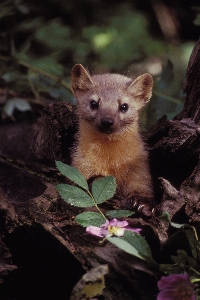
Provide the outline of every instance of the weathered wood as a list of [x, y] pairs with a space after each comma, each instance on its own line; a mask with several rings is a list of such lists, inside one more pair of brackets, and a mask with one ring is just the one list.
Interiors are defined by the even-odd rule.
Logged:
[[186, 78], [184, 82], [184, 84], [183, 91], [187, 94], [185, 104], [183, 110], [179, 116], [179, 118], [190, 118], [196, 122], [196, 123], [200, 122], [200, 38], [199, 38], [192, 52], [187, 69], [186, 74]]
[[[14, 167], [10, 164], [1, 162], [1, 169], [0, 173], [1, 179], [1, 187], [9, 197], [9, 201], [15, 208], [18, 219], [14, 221], [24, 226], [29, 227], [29, 231], [37, 224], [39, 224], [65, 247], [67, 251], [73, 254], [76, 259], [81, 262], [82, 266], [86, 270], [106, 262], [110, 264], [110, 270], [109, 274], [106, 278], [108, 287], [105, 291], [105, 295], [106, 299], [131, 299], [133, 294], [136, 299], [154, 299], [153, 295], [156, 289], [155, 280], [152, 276], [146, 265], [138, 262], [139, 260], [129, 256], [125, 255], [122, 251], [107, 243], [99, 245], [99, 239], [88, 235], [84, 228], [80, 227], [73, 221], [76, 214], [80, 213], [80, 209], [67, 204], [59, 198], [54, 184], [49, 182], [45, 179], [29, 173], [25, 170]], [[137, 286], [138, 282], [136, 277], [145, 276], [149, 283], [153, 280], [154, 284], [150, 284], [150, 294], [145, 295], [144, 290]], [[11, 173], [14, 175], [11, 183], [7, 187], [7, 175]], [[137, 219], [137, 226], [144, 226], [148, 224], [145, 221]], [[10, 185], [18, 187], [18, 192], [10, 189]], [[126, 273], [132, 274], [126, 278]], [[39, 188], [33, 190], [34, 186]], [[3, 174], [6, 174], [3, 181]], [[5, 218], [10, 217], [5, 214]], [[142, 271], [146, 274], [141, 273]]]
[[54, 103], [56, 104], [51, 104], [43, 111], [43, 115], [35, 124], [31, 125], [24, 123], [10, 124], [1, 126], [0, 135], [0, 157], [11, 161], [15, 164], [25, 166], [38, 171], [46, 173], [50, 172], [52, 168], [55, 169], [55, 160], [61, 160], [67, 163], [70, 163], [70, 148], [73, 144], [74, 140], [74, 136], [77, 130], [77, 126], [76, 117], [73, 112], [74, 110], [73, 106], [63, 103]]
[[[198, 163], [200, 148], [199, 146], [200, 142], [199, 125], [192, 120], [188, 118], [189, 119], [176, 120], [172, 120], [166, 121], [167, 134], [156, 140], [156, 142], [152, 145], [150, 150], [151, 154], [152, 164], [158, 177], [163, 177], [169, 180], [175, 187], [179, 189], [182, 182], [191, 174]], [[160, 132], [155, 132], [157, 136]], [[155, 137], [151, 136], [151, 140]]]
[[[200, 199], [199, 189], [200, 190], [199, 174], [200, 162], [199, 158], [200, 156], [200, 83], [200, 39], [199, 39], [191, 55], [188, 66], [184, 86], [184, 91], [186, 94], [186, 99], [184, 107], [181, 113], [172, 120], [168, 121], [166, 118], [162, 118], [153, 126], [153, 131], [149, 133], [149, 142], [151, 145], [151, 155], [153, 168], [157, 175], [157, 176], [166, 178], [161, 180], [164, 192], [161, 202], [161, 211], [167, 210], [170, 214], [172, 218], [178, 210], [185, 211], [190, 221], [199, 221], [200, 208], [198, 204]], [[174, 188], [178, 189], [177, 193], [173, 192]]]

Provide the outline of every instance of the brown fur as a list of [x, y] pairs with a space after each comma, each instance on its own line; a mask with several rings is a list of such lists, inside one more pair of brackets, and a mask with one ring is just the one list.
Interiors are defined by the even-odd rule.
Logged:
[[[71, 82], [72, 90], [78, 102], [77, 112], [79, 119], [79, 131], [77, 137], [77, 143], [75, 147], [72, 159], [72, 165], [77, 168], [82, 172], [86, 179], [96, 176], [105, 176], [112, 175], [116, 178], [117, 186], [117, 192], [120, 196], [129, 197], [136, 195], [147, 196], [152, 196], [151, 179], [148, 167], [148, 158], [139, 132], [138, 119], [140, 110], [151, 97], [153, 82], [151, 75], [147, 74], [143, 74], [134, 80], [124, 76], [116, 74], [107, 74], [91, 76], [81, 65], [75, 65], [72, 71], [72, 78]], [[91, 109], [90, 104], [92, 100], [99, 104], [97, 109]], [[120, 110], [123, 103], [128, 104], [128, 110], [124, 112]], [[108, 126], [107, 120], [112, 120], [112, 126]], [[106, 127], [103, 123], [102, 120], [106, 122]]]

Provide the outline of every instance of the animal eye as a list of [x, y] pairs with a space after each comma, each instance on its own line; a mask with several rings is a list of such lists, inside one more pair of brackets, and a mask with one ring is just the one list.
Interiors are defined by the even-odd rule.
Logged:
[[91, 100], [89, 106], [90, 104], [90, 108], [93, 110], [94, 110], [98, 109], [99, 105], [99, 103], [94, 100]]
[[119, 110], [124, 113], [128, 111], [129, 107], [127, 103], [123, 103], [125, 104], [120, 105]]

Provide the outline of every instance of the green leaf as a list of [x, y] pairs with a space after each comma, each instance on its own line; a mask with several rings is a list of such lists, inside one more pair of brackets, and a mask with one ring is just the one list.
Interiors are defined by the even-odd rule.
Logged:
[[177, 253], [177, 255], [175, 256], [172, 255], [171, 257], [173, 262], [182, 267], [184, 271], [185, 267], [185, 266], [189, 265], [190, 267], [194, 268], [198, 266], [197, 261], [193, 258], [187, 255], [189, 254], [185, 253], [187, 252], [183, 250], [178, 250]]
[[106, 236], [106, 239], [110, 242], [114, 244], [118, 247], [126, 252], [139, 258], [149, 263], [157, 266], [157, 263], [153, 260], [149, 246], [145, 240], [142, 236], [130, 231], [126, 230], [125, 230], [123, 238], [113, 237]]
[[94, 206], [94, 203], [91, 197], [85, 192], [81, 189], [75, 186], [70, 185], [66, 184], [58, 184], [56, 187], [61, 197], [69, 204], [80, 207], [89, 207]]
[[144, 237], [139, 234], [133, 233], [135, 232], [131, 232], [127, 230], [124, 233], [124, 240], [125, 240], [137, 249], [140, 254], [146, 261], [156, 263], [153, 259], [152, 256], [151, 250], [149, 246]]
[[123, 238], [115, 237], [106, 236], [106, 239], [111, 243], [115, 245], [119, 248], [126, 252], [143, 260], [145, 260], [145, 258], [140, 255], [137, 249], [125, 240]]
[[59, 19], [51, 19], [50, 21], [42, 24], [35, 33], [35, 38], [41, 43], [45, 43], [48, 47], [58, 50], [56, 49], [61, 49], [66, 46], [66, 42], [69, 38], [70, 33], [70, 29], [62, 24]]
[[108, 211], [106, 214], [106, 216], [108, 216], [112, 218], [117, 218], [126, 217], [130, 216], [135, 213], [135, 212], [128, 210], [111, 210], [113, 211]]
[[172, 261], [178, 265], [182, 266], [186, 264], [188, 260], [188, 256], [186, 252], [187, 251], [182, 250], [178, 250], [177, 253], [176, 257], [175, 255], [171, 255], [171, 257]]
[[193, 227], [189, 227], [189, 228], [185, 226], [185, 232], [187, 239], [189, 243], [192, 254], [195, 259], [199, 259], [200, 257], [200, 243], [196, 238], [195, 236]]
[[92, 193], [96, 202], [99, 204], [113, 197], [114, 194], [116, 190], [116, 185], [115, 178], [112, 176], [106, 176], [108, 177], [101, 178], [94, 181], [92, 185]]
[[65, 164], [59, 161], [56, 161], [56, 165], [58, 169], [61, 173], [79, 186], [86, 190], [88, 190], [88, 186], [87, 182], [84, 177], [80, 172], [80, 171], [73, 167]]
[[171, 226], [178, 229], [185, 225], [186, 224], [180, 224], [172, 222], [171, 221]]
[[160, 217], [160, 221], [161, 220], [165, 222], [169, 222], [168, 223], [175, 228], [182, 228], [180, 227], [184, 226], [184, 224], [180, 224], [172, 222], [171, 221], [169, 213], [166, 211], [164, 211]]
[[76, 222], [84, 227], [90, 226], [90, 225], [99, 227], [100, 226], [105, 223], [105, 219], [101, 214], [94, 212], [84, 212], [76, 216], [75, 221]]
[[179, 273], [183, 272], [183, 271], [182, 267], [178, 266], [174, 264], [159, 264], [158, 268], [159, 270], [160, 271], [165, 273], [166, 274], [170, 274]]
[[171, 223], [171, 221], [169, 213], [166, 211], [165, 210], [159, 218], [161, 218], [159, 219], [166, 222]]

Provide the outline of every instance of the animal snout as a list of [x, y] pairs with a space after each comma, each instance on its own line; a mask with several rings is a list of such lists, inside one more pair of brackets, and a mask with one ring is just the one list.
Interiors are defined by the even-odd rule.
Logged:
[[112, 118], [106, 117], [107, 118], [103, 118], [101, 121], [101, 124], [103, 128], [108, 129], [110, 129], [114, 124], [114, 120]]

